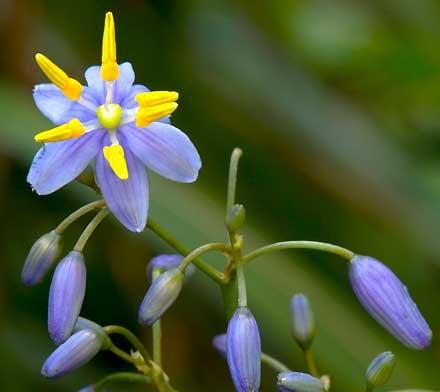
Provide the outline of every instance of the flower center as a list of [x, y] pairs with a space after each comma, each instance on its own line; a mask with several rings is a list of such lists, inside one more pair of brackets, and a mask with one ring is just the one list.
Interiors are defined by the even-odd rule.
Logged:
[[116, 104], [105, 104], [98, 107], [96, 113], [99, 121], [104, 128], [109, 129], [114, 129], [118, 127], [120, 123], [122, 117], [123, 111], [120, 105]]

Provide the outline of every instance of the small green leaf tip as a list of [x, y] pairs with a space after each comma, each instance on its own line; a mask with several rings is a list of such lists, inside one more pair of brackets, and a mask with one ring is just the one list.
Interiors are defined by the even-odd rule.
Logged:
[[373, 390], [386, 384], [390, 378], [392, 373], [395, 366], [395, 355], [391, 352], [383, 352], [374, 358], [368, 367], [365, 374], [365, 378], [367, 383], [368, 390], [372, 391]]

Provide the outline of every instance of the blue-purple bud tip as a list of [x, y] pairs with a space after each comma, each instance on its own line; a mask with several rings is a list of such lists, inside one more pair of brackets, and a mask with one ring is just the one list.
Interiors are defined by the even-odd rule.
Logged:
[[324, 387], [320, 380], [308, 374], [296, 372], [283, 372], [278, 375], [277, 382], [278, 390], [281, 392], [324, 392]]
[[61, 235], [53, 231], [50, 232], [45, 234], [35, 242], [29, 252], [24, 264], [21, 275], [21, 279], [24, 284], [28, 286], [32, 286], [37, 284], [42, 281], [60, 252], [61, 244]]
[[395, 355], [391, 352], [383, 352], [374, 358], [368, 367], [365, 374], [365, 378], [368, 386], [372, 389], [383, 386], [387, 383], [391, 376], [395, 365]]
[[82, 253], [76, 251], [72, 251], [64, 258], [58, 264], [53, 277], [49, 294], [48, 319], [48, 328], [51, 339], [57, 344], [64, 342], [72, 333], [76, 322], [81, 310], [86, 288], [86, 267]]
[[292, 297], [290, 309], [292, 324], [292, 335], [300, 347], [304, 350], [308, 350], [312, 344], [316, 332], [314, 315], [308, 298], [303, 294], [297, 294]]
[[387, 267], [376, 259], [366, 256], [355, 255], [351, 261], [350, 270], [350, 279], [353, 290], [361, 303], [371, 316], [397, 339], [408, 347], [415, 349], [423, 349], [429, 346], [432, 338], [432, 332], [416, 305], [410, 296], [407, 289], [392, 271]]
[[213, 338], [212, 343], [213, 347], [217, 350], [220, 355], [226, 358], [226, 347], [227, 335], [225, 334], [219, 334], [221, 335], [217, 335]]
[[259, 331], [257, 323], [250, 310], [245, 307], [238, 307], [228, 324], [226, 343], [226, 354], [231, 376], [237, 392], [255, 392], [259, 390], [260, 384], [261, 362], [261, 345]]
[[[184, 257], [178, 254], [162, 254], [152, 258], [148, 264], [146, 271], [147, 276], [150, 281], [153, 281], [153, 269], [158, 269], [162, 272], [175, 268], [179, 266]], [[185, 269], [185, 277], [189, 277], [195, 272], [195, 267], [191, 264]]]
[[148, 290], [139, 308], [138, 317], [141, 324], [146, 325], [150, 325], [157, 321], [174, 302], [178, 296], [182, 288], [184, 278], [184, 274], [177, 268], [174, 268], [165, 272], [155, 279]]
[[43, 365], [41, 372], [44, 377], [53, 378], [59, 377], [71, 372], [90, 361], [101, 349], [103, 342], [103, 338], [91, 330], [85, 329], [77, 332], [71, 336], [52, 353]]

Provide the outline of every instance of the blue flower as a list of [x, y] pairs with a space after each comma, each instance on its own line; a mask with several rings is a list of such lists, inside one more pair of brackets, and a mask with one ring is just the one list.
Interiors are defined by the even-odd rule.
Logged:
[[430, 345], [432, 336], [432, 332], [417, 306], [410, 296], [408, 290], [391, 270], [379, 261], [371, 257], [357, 255], [352, 258], [350, 265], [350, 279], [353, 290], [361, 303], [371, 316], [398, 340], [408, 347], [415, 349], [424, 349]]
[[283, 372], [278, 374], [277, 383], [279, 392], [324, 392], [324, 388], [320, 380], [308, 374], [296, 372], [289, 372]]
[[170, 124], [169, 116], [177, 107], [178, 93], [166, 91], [151, 92], [148, 88], [134, 83], [135, 75], [130, 63], [117, 64], [116, 59], [116, 48], [113, 15], [107, 12], [103, 42], [102, 65], [90, 67], [85, 74], [87, 86], [83, 86], [77, 81], [71, 78], [41, 53], [36, 55], [38, 65], [53, 83], [36, 85], [33, 94], [36, 105], [45, 116], [58, 127], [40, 133], [35, 136], [36, 141], [46, 143], [36, 154], [28, 175], [28, 181], [39, 195], [51, 194], [76, 178], [94, 161], [94, 166], [96, 181], [109, 208], [119, 221], [131, 231], [142, 231], [147, 221], [149, 188], [146, 167], [164, 177], [174, 181], [187, 183], [196, 181], [201, 164], [198, 152], [188, 137], [178, 129]]
[[[148, 264], [146, 270], [146, 275], [151, 282], [153, 279], [153, 269], [158, 269], [162, 272], [173, 268], [177, 268], [180, 264], [184, 258], [184, 257], [178, 254], [160, 254], [160, 255], [153, 257]], [[185, 277], [189, 277], [195, 272], [195, 268], [193, 264], [190, 264], [185, 270]]]

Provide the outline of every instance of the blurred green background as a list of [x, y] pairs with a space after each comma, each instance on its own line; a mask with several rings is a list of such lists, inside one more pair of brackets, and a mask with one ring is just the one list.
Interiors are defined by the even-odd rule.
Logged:
[[[30, 290], [19, 282], [22, 263], [33, 241], [94, 195], [77, 183], [44, 198], [32, 193], [25, 175], [37, 146], [33, 141], [33, 133], [51, 126], [32, 104], [32, 84], [46, 81], [32, 59], [37, 50], [46, 54], [80, 81], [86, 66], [99, 63], [104, 11], [113, 10], [117, 21], [118, 59], [133, 63], [138, 81], [154, 89], [179, 91], [182, 97], [173, 122], [190, 136], [202, 155], [203, 167], [198, 183], [187, 185], [172, 183], [151, 174], [151, 215], [190, 247], [225, 238], [223, 215], [229, 154], [236, 145], [245, 150], [240, 168], [237, 200], [247, 207], [246, 250], [278, 240], [305, 239], [332, 242], [385, 261], [406, 283], [434, 331], [433, 346], [424, 352], [409, 351], [393, 339], [365, 313], [350, 290], [345, 263], [334, 256], [303, 251], [280, 252], [256, 261], [247, 270], [250, 305], [261, 327], [263, 350], [285, 361], [292, 369], [305, 370], [301, 354], [290, 337], [288, 314], [289, 296], [301, 290], [309, 295], [317, 316], [318, 332], [314, 347], [320, 371], [332, 375], [333, 391], [362, 391], [364, 368], [377, 353], [392, 349], [399, 362], [388, 388], [439, 388], [440, 264], [440, 1], [426, 0], [336, 0], [214, 1], [192, 0], [110, 1], [0, 0], [0, 198], [1, 202], [0, 325], [0, 389], [6, 391], [73, 391], [113, 371], [129, 368], [105, 352], [79, 371], [58, 381], [46, 381], [39, 376], [41, 365], [53, 348], [45, 329], [49, 280]], [[102, 324], [118, 323], [131, 328], [148, 343], [151, 331], [137, 325], [137, 307], [147, 287], [144, 269], [151, 256], [170, 249], [150, 233], [136, 235], [128, 233], [112, 218], [100, 227], [85, 250], [88, 267], [88, 286], [82, 314]], [[198, 272], [164, 319], [165, 367], [179, 391], [233, 391], [225, 363], [210, 346], [212, 337], [226, 328], [219, 290]], [[65, 242], [66, 253], [88, 219], [82, 220], [70, 230]], [[264, 369], [262, 391], [274, 391], [274, 372]]]

